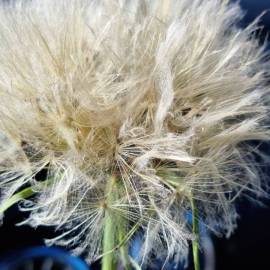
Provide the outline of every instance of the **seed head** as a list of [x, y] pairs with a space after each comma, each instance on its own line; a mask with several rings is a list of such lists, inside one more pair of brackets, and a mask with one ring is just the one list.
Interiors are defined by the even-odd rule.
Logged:
[[[109, 1], [81, 0], [40, 0], [24, 1], [20, 0], [10, 4], [0, 4], [0, 173], [1, 202], [5, 201], [24, 185], [39, 186], [36, 197], [21, 204], [21, 209], [31, 211], [30, 217], [24, 222], [33, 226], [54, 225], [62, 231], [56, 238], [48, 240], [47, 244], [60, 244], [70, 247], [75, 254], [85, 253], [90, 262], [97, 260], [102, 254], [101, 246], [106, 214], [114, 219], [116, 224], [124, 223], [130, 233], [136, 225], [144, 231], [144, 242], [141, 254], [142, 262], [147, 264], [151, 255], [172, 257], [176, 254], [183, 258], [187, 255], [188, 241], [193, 237], [185, 216], [191, 208], [190, 200], [195, 200], [203, 223], [215, 232], [229, 235], [235, 229], [237, 214], [234, 207], [234, 200], [242, 193], [254, 198], [266, 194], [262, 171], [254, 159], [261, 152], [248, 142], [252, 140], [269, 140], [269, 131], [266, 121], [269, 116], [269, 65], [268, 56], [255, 37], [257, 22], [241, 30], [237, 25], [243, 14], [237, 3], [226, 5], [220, 0], [156, 0]], [[40, 188], [36, 179], [37, 174], [46, 171], [48, 181]]]

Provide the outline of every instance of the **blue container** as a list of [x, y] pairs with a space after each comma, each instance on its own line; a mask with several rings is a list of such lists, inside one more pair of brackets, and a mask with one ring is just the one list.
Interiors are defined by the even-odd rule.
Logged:
[[0, 269], [3, 270], [90, 270], [90, 268], [80, 259], [74, 256], [72, 256], [66, 252], [58, 248], [34, 247], [35, 248], [30, 248], [15, 252], [12, 254], [0, 260]]

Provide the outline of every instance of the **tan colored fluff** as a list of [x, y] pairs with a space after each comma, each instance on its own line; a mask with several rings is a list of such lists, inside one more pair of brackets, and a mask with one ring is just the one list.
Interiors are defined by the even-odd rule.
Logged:
[[[36, 185], [35, 175], [43, 169], [47, 169], [51, 183], [44, 187], [31, 202], [27, 201], [22, 208], [32, 211], [30, 217], [26, 222], [33, 226], [44, 225], [54, 225], [65, 231], [47, 243], [68, 245], [76, 254], [85, 253], [90, 262], [94, 261], [102, 254], [101, 245], [105, 212], [110, 211], [129, 221], [130, 228], [139, 221], [145, 235], [141, 257], [144, 264], [152, 253], [170, 258], [175, 254], [186, 257], [188, 242], [193, 237], [184, 215], [190, 208], [190, 198], [196, 200], [202, 221], [212, 230], [229, 235], [235, 227], [237, 215], [233, 203], [240, 193], [247, 191], [249, 195], [259, 196], [264, 194], [264, 186], [260, 179], [260, 171], [254, 160], [252, 147], [245, 143], [250, 140], [269, 140], [269, 130], [265, 122], [269, 115], [269, 89], [266, 85], [269, 67], [266, 53], [254, 38], [256, 24], [240, 30], [236, 25], [243, 15], [237, 4], [226, 5], [220, 0], [159, 0], [105, 1], [76, 0], [35, 0], [31, 1], [17, 1], [13, 4], [0, 6], [0, 177], [1, 199], [2, 203], [25, 184]], [[122, 188], [115, 200], [106, 204], [106, 186], [112, 174], [117, 178]]]

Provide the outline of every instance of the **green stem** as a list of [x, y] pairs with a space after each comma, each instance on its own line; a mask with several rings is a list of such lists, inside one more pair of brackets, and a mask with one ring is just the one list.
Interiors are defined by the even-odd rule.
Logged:
[[119, 250], [123, 269], [127, 270], [131, 270], [130, 259], [129, 261], [127, 238], [130, 233], [134, 234], [133, 230], [137, 228], [136, 224], [129, 233], [128, 229], [128, 225], [127, 220], [120, 215], [110, 210], [110, 205], [112, 204], [120, 198], [124, 191], [120, 182], [116, 178], [112, 176], [109, 180], [106, 187], [106, 199], [104, 203], [105, 213], [104, 223], [103, 246], [102, 270], [115, 270], [117, 265], [117, 261], [115, 261], [114, 255], [115, 251]]
[[116, 264], [113, 257], [114, 253], [113, 251], [115, 246], [116, 246], [115, 239], [115, 235], [116, 225], [113, 218], [112, 214], [108, 208], [108, 206], [114, 199], [115, 194], [114, 191], [114, 187], [116, 183], [115, 177], [111, 177], [108, 182], [106, 188], [106, 192], [107, 196], [105, 204], [105, 213], [104, 222], [103, 243], [103, 251], [104, 255], [102, 258], [102, 270], [116, 270]]
[[196, 205], [195, 201], [192, 197], [190, 200], [191, 201], [192, 213], [192, 230], [195, 237], [195, 238], [192, 242], [193, 257], [194, 267], [195, 270], [200, 270], [199, 253], [199, 216], [198, 209]]
[[[123, 266], [125, 270], [130, 270], [130, 261], [128, 253], [128, 247], [127, 243], [124, 243], [120, 248], [120, 253]], [[122, 218], [120, 218], [119, 223], [118, 236], [119, 234], [119, 243], [123, 242], [126, 237], [127, 233], [128, 233], [127, 228], [127, 222]]]
[[135, 270], [142, 270], [142, 269], [138, 263], [131, 257], [129, 257], [131, 264]]
[[102, 260], [102, 270], [114, 270], [116, 269], [116, 265], [114, 261], [113, 254], [113, 252], [110, 252], [114, 249], [115, 243], [114, 239], [115, 231], [115, 225], [113, 221], [113, 220], [109, 214], [110, 213], [106, 213], [105, 216], [105, 223], [103, 239], [103, 252], [106, 253], [103, 257]]

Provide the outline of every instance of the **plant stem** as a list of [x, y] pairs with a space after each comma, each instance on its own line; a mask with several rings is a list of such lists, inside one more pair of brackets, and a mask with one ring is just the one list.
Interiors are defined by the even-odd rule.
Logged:
[[142, 270], [139, 264], [131, 257], [129, 258], [131, 263], [131, 264], [135, 270]]
[[115, 243], [115, 235], [116, 225], [113, 218], [112, 214], [108, 208], [108, 206], [114, 199], [115, 194], [114, 191], [114, 187], [116, 183], [115, 177], [111, 177], [108, 181], [106, 188], [106, 193], [107, 195], [105, 205], [104, 229], [103, 236], [103, 253], [105, 254], [102, 258], [102, 270], [116, 270], [116, 263], [114, 262], [113, 251], [114, 247], [116, 246]]
[[194, 267], [195, 270], [200, 270], [199, 253], [199, 216], [198, 209], [196, 205], [195, 201], [192, 197], [190, 200], [191, 201], [192, 213], [192, 230], [195, 237], [195, 238], [192, 242], [193, 257]]
[[[125, 270], [130, 270], [130, 261], [128, 253], [128, 246], [125, 242], [125, 244], [121, 245], [120, 249], [120, 253], [123, 266]], [[119, 222], [118, 234], [119, 236], [119, 243], [123, 242], [128, 232], [127, 231], [127, 221], [120, 217]]]
[[[124, 190], [119, 181], [112, 175], [108, 181], [105, 191], [106, 196], [105, 203], [104, 231], [103, 238], [103, 249], [102, 266], [102, 270], [115, 270], [117, 267], [117, 261], [114, 260], [114, 251], [118, 250], [120, 251], [121, 261], [124, 270], [131, 270], [129, 255], [128, 254], [128, 247], [126, 239], [130, 232], [128, 232], [128, 225], [127, 220], [120, 215], [110, 210], [110, 205], [120, 198]], [[136, 229], [137, 226], [134, 226], [134, 228]]]
[[114, 249], [115, 243], [114, 239], [115, 233], [114, 234], [115, 229], [115, 225], [113, 222], [113, 220], [109, 214], [110, 213], [106, 213], [105, 216], [105, 223], [103, 239], [103, 253], [108, 253], [104, 255], [102, 259], [102, 270], [114, 270], [117, 268], [116, 267], [113, 256], [113, 252], [110, 252]]

